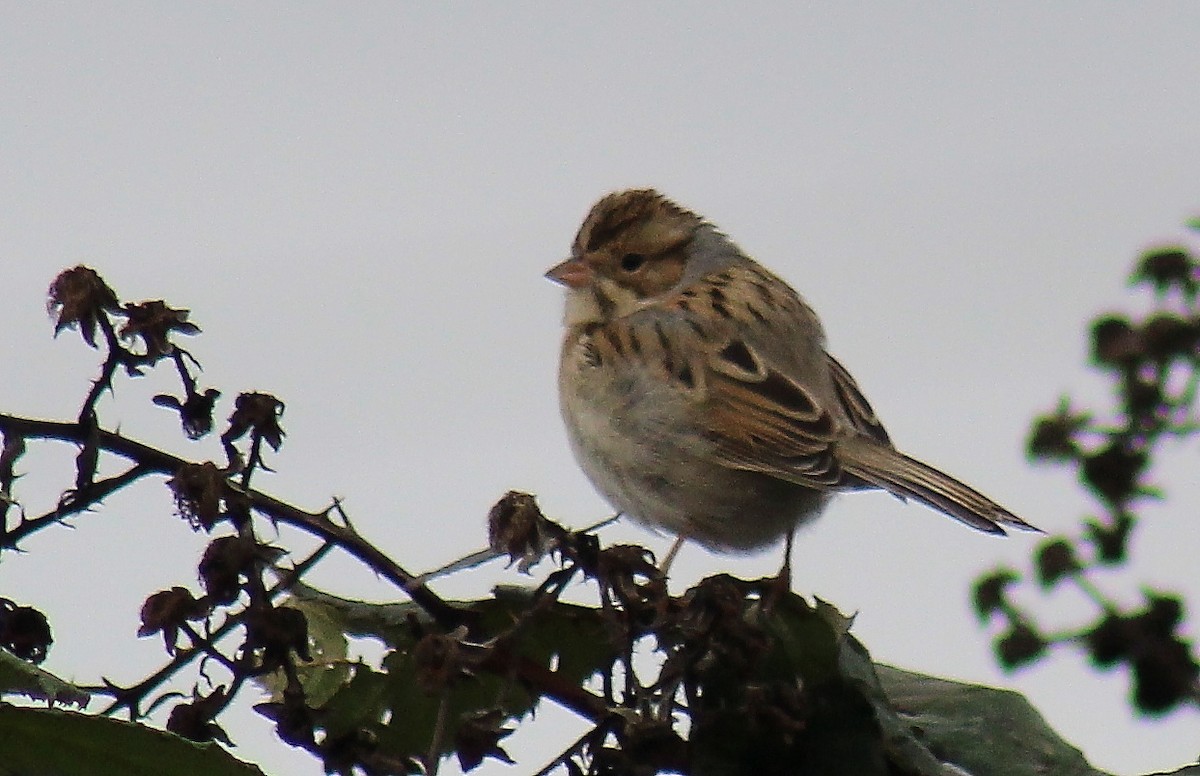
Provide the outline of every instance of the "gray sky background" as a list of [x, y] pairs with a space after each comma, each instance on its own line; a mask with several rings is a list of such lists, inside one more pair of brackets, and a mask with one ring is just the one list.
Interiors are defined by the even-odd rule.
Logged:
[[[257, 486], [314, 509], [341, 494], [360, 529], [411, 569], [427, 569], [481, 546], [485, 511], [507, 488], [533, 491], [549, 515], [580, 526], [608, 513], [570, 458], [554, 394], [562, 295], [540, 275], [565, 254], [578, 223], [596, 197], [619, 187], [652, 185], [705, 215], [803, 292], [825, 319], [833, 350], [852, 370], [902, 448], [965, 478], [1050, 532], [1071, 531], [1093, 504], [1065, 472], [1027, 466], [1021, 449], [1029, 420], [1065, 392], [1105, 403], [1105, 383], [1086, 368], [1085, 323], [1103, 309], [1139, 309], [1123, 288], [1133, 258], [1147, 246], [1181, 237], [1180, 223], [1200, 210], [1200, 4], [1188, 3], [827, 4], [717, 6], [712, 4], [126, 4], [0, 3], [0, 327], [7, 378], [0, 383], [0, 409], [36, 416], [73, 417], [97, 362], [74, 333], [51, 342], [44, 290], [60, 269], [82, 262], [97, 268], [125, 300], [160, 298], [189, 309], [205, 333], [191, 344], [227, 415], [238, 390], [267, 389], [287, 401], [287, 442]], [[1179, 766], [1198, 754], [1200, 713], [1191, 709], [1154, 724], [1136, 721], [1126, 707], [1122, 674], [1095, 676], [1071, 653], [1010, 677], [999, 673], [967, 603], [973, 576], [998, 563], [1024, 563], [1035, 540], [1025, 535], [998, 541], [878, 493], [844, 497], [797, 543], [795, 586], [858, 614], [854, 630], [881, 662], [1021, 690], [1097, 767], [1127, 774]], [[134, 639], [141, 596], [192, 579], [203, 540], [172, 515], [165, 489], [149, 486], [77, 521], [78, 530], [45, 532], [0, 566], [0, 594], [46, 608], [57, 630], [48, 668], [92, 682], [98, 669], [129, 682], [163, 660], [159, 641]], [[1134, 579], [1200, 596], [1194, 449], [1180, 449], [1162, 476], [1174, 499], [1147, 510], [1134, 578], [1097, 580], [1111, 593], [1135, 597]], [[146, 402], [171, 382], [157, 377], [124, 385], [103, 405], [109, 426], [196, 458], [222, 459], [216, 441], [183, 442], [170, 415]], [[319, 774], [320, 766], [280, 745], [249, 712], [237, 753], [276, 774]], [[575, 727], [568, 715], [546, 709], [512, 747], [522, 773], [538, 768]], [[723, 569], [746, 576], [775, 570], [779, 553], [730, 559], [687, 548], [675, 566], [677, 587]], [[33, 509], [70, 478], [70, 449], [28, 459], [46, 464], [19, 485]], [[395, 594], [348, 563], [334, 563], [315, 579], [336, 592], [385, 599]], [[448, 595], [480, 594], [499, 574], [497, 566], [438, 587]], [[1063, 625], [1092, 615], [1084, 602], [1065, 594], [1049, 608]], [[606, 538], [668, 544], [635, 526], [618, 526]], [[121, 554], [149, 545], [161, 560], [129, 565]]]

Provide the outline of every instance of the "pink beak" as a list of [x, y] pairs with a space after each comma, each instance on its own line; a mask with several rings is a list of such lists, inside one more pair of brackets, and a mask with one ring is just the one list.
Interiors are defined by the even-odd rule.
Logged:
[[584, 288], [592, 283], [594, 273], [591, 267], [581, 258], [572, 258], [557, 264], [545, 273], [545, 277], [559, 284], [572, 289]]

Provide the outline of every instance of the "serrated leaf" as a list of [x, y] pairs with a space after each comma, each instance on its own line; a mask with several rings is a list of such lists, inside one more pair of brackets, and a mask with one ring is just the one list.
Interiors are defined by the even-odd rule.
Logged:
[[383, 604], [340, 597], [299, 583], [292, 587], [289, 605], [303, 602], [322, 605], [324, 615], [347, 636], [376, 638], [388, 644], [406, 643], [410, 642], [409, 618], [415, 616], [419, 621], [427, 622], [431, 621], [420, 607], [411, 601]]
[[0, 703], [0, 772], [18, 774], [53, 774], [57, 776], [159, 776], [167, 771], [173, 776], [263, 776], [259, 768], [238, 760], [216, 744], [198, 744], [168, 732], [129, 722], [56, 709], [23, 708]]
[[[552, 606], [542, 608], [533, 619], [523, 626], [513, 646], [518, 653], [545, 666], [555, 665], [555, 670], [565, 681], [578, 684], [609, 664], [616, 654], [599, 612], [593, 608], [556, 601]], [[483, 612], [485, 624], [490, 628], [503, 629], [533, 606], [532, 591], [526, 588], [504, 587], [495, 589], [495, 599], [481, 602], [475, 607]]]
[[[311, 660], [297, 662], [296, 669], [310, 706], [323, 706], [352, 677], [352, 667], [348, 659], [349, 643], [345, 633], [345, 623], [339, 611], [324, 601], [292, 597], [281, 605], [301, 612], [306, 618]], [[280, 702], [287, 681], [280, 669], [254, 680], [268, 691], [272, 702]]]
[[782, 597], [776, 604], [765, 627], [777, 639], [776, 662], [786, 658], [786, 671], [797, 674], [808, 684], [818, 684], [836, 678], [839, 672], [838, 657], [842, 642], [848, 631], [848, 620], [830, 604], [819, 600], [815, 607], [796, 594]]
[[5, 650], [0, 649], [0, 696], [19, 694], [33, 699], [54, 703], [86, 706], [90, 699], [90, 695], [76, 686], [26, 661], [20, 659]]
[[[450, 753], [462, 722], [498, 710], [504, 719], [519, 719], [532, 711], [538, 699], [516, 680], [485, 673], [453, 681], [442, 694], [423, 691], [412, 654], [414, 642], [410, 618], [429, 623], [419, 608], [410, 603], [377, 604], [340, 598], [301, 585], [289, 603], [306, 611], [319, 611], [320, 627], [332, 629], [324, 638], [335, 640], [332, 630], [344, 635], [376, 637], [392, 648], [377, 670], [365, 664], [346, 666], [350, 681], [328, 682], [333, 691], [318, 708], [319, 726], [334, 739], [369, 731], [378, 752], [401, 758], [426, 755], [442, 714], [439, 754]], [[535, 606], [531, 589], [508, 587], [496, 589], [494, 598], [455, 603], [476, 613], [475, 626], [484, 639], [508, 633], [504, 646], [514, 654], [555, 670], [564, 682], [580, 683], [613, 660], [614, 652], [598, 610], [559, 602]], [[301, 671], [310, 698], [321, 691], [308, 685], [314, 674]], [[509, 634], [519, 620], [523, 624]]]

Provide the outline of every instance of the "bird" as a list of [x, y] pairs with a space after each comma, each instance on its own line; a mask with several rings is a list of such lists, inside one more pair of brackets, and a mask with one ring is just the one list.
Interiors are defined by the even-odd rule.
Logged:
[[1040, 530], [967, 484], [898, 450], [849, 371], [826, 350], [823, 326], [810, 305], [783, 280], [750, 257], [712, 223], [653, 189], [632, 189], [606, 194], [589, 210], [573, 241], [569, 257], [544, 273], [567, 291], [558, 381], [560, 409], [575, 458], [598, 491], [621, 513], [677, 538], [660, 567], [665, 574], [681, 545], [689, 539], [717, 552], [749, 553], [785, 540], [784, 574], [789, 578], [795, 530], [818, 517], [835, 494], [879, 488], [902, 499], [913, 499], [984, 533], [1005, 534], [1005, 528]]

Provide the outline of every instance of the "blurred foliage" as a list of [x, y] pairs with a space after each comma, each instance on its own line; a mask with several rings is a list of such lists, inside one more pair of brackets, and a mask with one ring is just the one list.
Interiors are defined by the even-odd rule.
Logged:
[[[1124, 666], [1131, 680], [1130, 703], [1142, 714], [1157, 715], [1200, 704], [1200, 673], [1195, 644], [1184, 637], [1185, 603], [1180, 594], [1143, 587], [1138, 606], [1124, 607], [1102, 588], [1115, 573], [1129, 564], [1144, 506], [1164, 498], [1164, 487], [1152, 478], [1159, 458], [1200, 437], [1196, 402], [1200, 376], [1200, 266], [1192, 251], [1181, 244], [1152, 249], [1139, 258], [1130, 280], [1132, 288], [1153, 297], [1150, 311], [1136, 318], [1117, 313], [1104, 314], [1091, 323], [1091, 363], [1113, 383], [1113, 407], [1083, 409], [1064, 396], [1053, 411], [1035, 419], [1028, 441], [1028, 456], [1038, 464], [1070, 467], [1097, 502], [1097, 513], [1083, 517], [1077, 533], [1046, 538], [1035, 551], [1031, 571], [1024, 574], [1012, 568], [1000, 568], [976, 580], [973, 605], [982, 620], [1000, 619], [1006, 626], [994, 641], [998, 660], [1007, 670], [1029, 665], [1047, 657], [1056, 646], [1072, 645], [1083, 650], [1094, 666], [1105, 671]], [[1069, 586], [1094, 604], [1088, 622], [1053, 627], [1037, 619], [1032, 607], [1018, 602], [1032, 581], [1046, 596]], [[1179, 509], [1176, 519], [1187, 520], [1186, 510]]]

